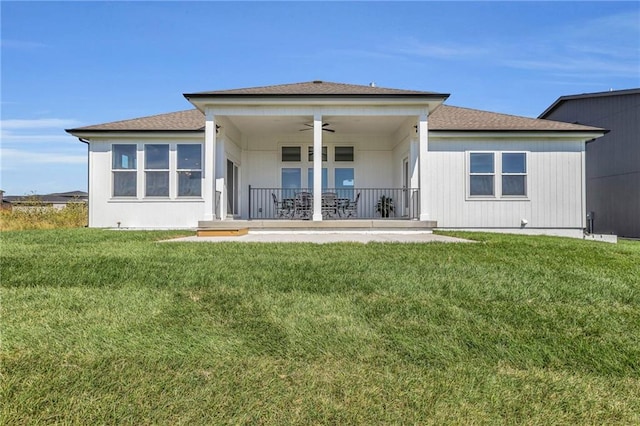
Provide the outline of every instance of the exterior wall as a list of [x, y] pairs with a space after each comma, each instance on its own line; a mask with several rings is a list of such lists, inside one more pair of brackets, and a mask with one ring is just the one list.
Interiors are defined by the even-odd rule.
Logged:
[[[334, 186], [332, 170], [337, 167], [354, 167], [355, 188], [383, 188], [400, 187], [395, 177], [400, 174], [400, 164], [395, 164], [393, 152], [394, 142], [390, 136], [336, 135], [323, 135], [323, 145], [328, 147], [329, 162], [323, 162], [323, 167], [328, 167], [328, 184], [330, 188]], [[241, 173], [243, 177], [241, 189], [241, 215], [244, 219], [248, 218], [248, 189], [249, 185], [255, 188], [281, 188], [281, 168], [286, 167], [301, 167], [303, 176], [302, 183], [304, 185], [308, 168], [313, 168], [312, 162], [304, 161], [297, 163], [281, 163], [280, 158], [280, 147], [285, 146], [302, 146], [302, 156], [305, 160], [307, 146], [312, 146], [313, 140], [294, 134], [292, 135], [275, 135], [250, 138], [246, 140]], [[336, 146], [354, 146], [354, 162], [332, 162], [332, 149]]]
[[622, 236], [640, 238], [640, 120], [638, 109], [640, 102], [640, 92], [636, 90], [628, 94], [618, 94], [614, 92], [592, 97], [587, 96], [574, 99], [568, 99], [561, 103], [545, 117], [554, 120], [572, 122], [600, 127], [611, 131], [605, 135], [587, 144], [586, 153], [587, 200], [587, 211], [595, 211], [594, 228], [593, 232], [604, 234], [613, 233]]
[[[429, 142], [428, 197], [429, 216], [443, 228], [522, 230], [521, 221], [527, 219], [526, 230], [548, 229], [579, 232], [584, 226], [583, 165], [585, 144], [580, 140], [438, 138], [432, 135]], [[119, 139], [92, 141], [90, 147], [89, 227], [128, 228], [195, 228], [206, 215], [204, 198], [144, 198], [144, 158], [138, 157], [138, 194], [136, 198], [112, 197], [112, 144], [138, 144], [139, 154], [143, 143], [203, 143], [202, 138], [191, 137], [182, 139], [171, 138]], [[411, 154], [412, 134], [396, 135], [331, 135], [323, 138], [323, 144], [329, 147], [329, 158], [333, 146], [354, 146], [354, 163], [328, 162], [329, 167], [353, 167], [355, 171], [355, 188], [402, 187], [402, 160]], [[281, 168], [285, 165], [280, 161], [280, 146], [285, 145], [303, 145], [303, 157], [312, 142], [297, 134], [285, 135], [266, 135], [249, 137], [245, 135], [221, 136], [224, 141], [224, 153], [240, 165], [240, 210], [242, 218], [248, 218], [248, 187], [280, 187]], [[527, 197], [523, 199], [474, 200], [468, 196], [468, 151], [515, 151], [527, 153]], [[304, 176], [311, 162], [295, 163], [295, 167], [302, 167]], [[203, 164], [205, 174], [210, 172], [210, 166]]]
[[[430, 216], [437, 221], [440, 228], [450, 228], [551, 229], [584, 229], [583, 194], [583, 141], [525, 140], [460, 140], [438, 139], [431, 137], [429, 143], [430, 166], [428, 180], [432, 184], [428, 201]], [[514, 151], [527, 153], [527, 197], [485, 200], [468, 197], [468, 151]], [[521, 225], [523, 218], [528, 222], [525, 226]]]
[[138, 156], [138, 196], [134, 198], [120, 198], [112, 197], [112, 165], [111, 144], [130, 144], [153, 143], [161, 144], [182, 143], [202, 143], [199, 139], [190, 138], [186, 139], [121, 139], [94, 141], [90, 142], [89, 155], [90, 172], [89, 187], [89, 227], [126, 228], [195, 228], [204, 215], [204, 202], [202, 198], [161, 199], [144, 197], [143, 160]]

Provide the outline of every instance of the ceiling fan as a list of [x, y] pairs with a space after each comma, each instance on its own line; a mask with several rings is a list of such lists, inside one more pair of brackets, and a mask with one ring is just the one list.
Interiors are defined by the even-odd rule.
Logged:
[[[331, 124], [328, 123], [323, 123], [322, 126], [322, 130], [328, 132], [334, 133], [336, 131], [335, 130], [327, 128], [325, 128]], [[302, 124], [308, 128], [299, 129], [299, 131], [303, 131], [312, 130], [313, 128], [313, 124], [305, 123]]]

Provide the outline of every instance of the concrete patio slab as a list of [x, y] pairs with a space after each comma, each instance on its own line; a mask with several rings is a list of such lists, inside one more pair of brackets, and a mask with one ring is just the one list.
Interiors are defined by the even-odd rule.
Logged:
[[254, 232], [242, 236], [224, 237], [201, 237], [191, 236], [167, 240], [167, 242], [209, 242], [213, 243], [232, 242], [289, 243], [293, 242], [322, 244], [344, 242], [366, 243], [375, 242], [412, 243], [426, 243], [433, 242], [452, 243], [473, 242], [463, 239], [434, 234], [429, 232], [419, 232], [413, 231], [403, 232], [284, 232], [266, 231]]

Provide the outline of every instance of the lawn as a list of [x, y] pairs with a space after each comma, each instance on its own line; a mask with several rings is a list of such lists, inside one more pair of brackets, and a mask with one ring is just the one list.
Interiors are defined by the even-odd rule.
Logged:
[[616, 245], [559, 238], [472, 234], [457, 234], [479, 240], [474, 244], [251, 244], [159, 243], [180, 232], [138, 232], [79, 229], [3, 232], [0, 237], [2, 312], [0, 424], [461, 424], [640, 424], [640, 242], [622, 241]]

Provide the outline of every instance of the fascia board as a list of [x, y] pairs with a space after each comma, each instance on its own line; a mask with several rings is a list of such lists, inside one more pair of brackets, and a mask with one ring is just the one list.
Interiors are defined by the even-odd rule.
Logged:
[[203, 112], [205, 107], [224, 106], [306, 106], [329, 106], [333, 105], [338, 106], [395, 106], [399, 105], [422, 106], [427, 106], [432, 110], [446, 100], [446, 97], [424, 97], [414, 98], [397, 96], [382, 98], [374, 98], [362, 96], [345, 98], [335, 97], [307, 97], [285, 98], [246, 97], [238, 98], [186, 98], [195, 106]]
[[138, 140], [143, 139], [179, 139], [183, 140], [187, 139], [192, 140], [197, 139], [199, 140], [204, 138], [204, 131], [116, 131], [111, 130], [107, 131], [101, 131], [69, 132], [72, 136], [97, 142], [102, 140], [125, 139], [134, 139]]
[[509, 138], [510, 139], [518, 138], [533, 139], [538, 139], [542, 138], [552, 140], [589, 140], [603, 136], [607, 132], [600, 132], [596, 131], [592, 132], [576, 131], [453, 131], [429, 130], [429, 137], [433, 139], [501, 139]]
[[429, 106], [424, 104], [414, 105], [374, 105], [368, 104], [366, 105], [325, 105], [321, 106], [305, 105], [265, 105], [261, 106], [249, 105], [208, 105], [204, 107], [205, 116], [211, 115], [222, 116], [296, 116], [313, 115], [317, 113], [324, 115], [357, 116], [418, 116], [434, 109]]

